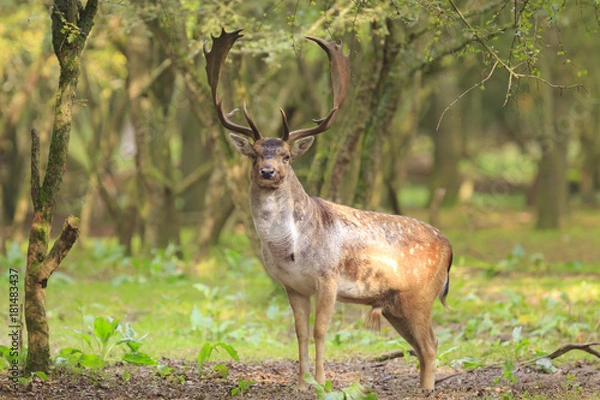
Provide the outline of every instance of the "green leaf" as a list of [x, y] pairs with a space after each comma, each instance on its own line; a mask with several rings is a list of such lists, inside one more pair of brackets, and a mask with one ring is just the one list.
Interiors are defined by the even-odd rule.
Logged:
[[222, 379], [227, 379], [228, 375], [228, 371], [229, 369], [226, 365], [222, 364], [216, 364], [212, 369], [220, 375]]
[[557, 371], [557, 369], [552, 363], [551, 359], [544, 357], [545, 358], [538, 359], [535, 364], [537, 369], [544, 372], [549, 374]]
[[512, 338], [515, 343], [520, 343], [521, 341], [522, 326], [518, 326], [514, 328], [512, 332]]
[[91, 340], [88, 334], [81, 332], [77, 330], [73, 329], [74, 332], [76, 333], [87, 343], [90, 348], [92, 348]]
[[41, 371], [37, 371], [32, 373], [33, 376], [37, 376], [38, 377], [45, 381], [48, 381], [49, 379], [45, 372]]
[[157, 371], [161, 377], [165, 377], [170, 375], [173, 369], [167, 366], [168, 365], [160, 364], [160, 362], [157, 366]]
[[256, 381], [248, 380], [242, 378], [238, 380], [238, 387], [241, 389], [242, 393], [251, 385], [256, 384]]
[[351, 400], [360, 400], [365, 399], [368, 394], [372, 394], [371, 390], [366, 388], [359, 383], [355, 382], [349, 387], [342, 389], [342, 392], [346, 394], [346, 399]]
[[315, 388], [315, 392], [317, 396], [318, 399], [323, 399], [326, 394], [326, 391], [325, 391], [323, 386], [318, 383], [314, 377], [310, 373], [306, 373], [304, 376], [304, 380], [309, 384]]
[[507, 382], [511, 382], [515, 384], [517, 383], [517, 379], [514, 375], [514, 365], [511, 359], [505, 359], [505, 361], [503, 367], [503, 372], [501, 376], [494, 381], [495, 385], [498, 382], [501, 377], [504, 377]]
[[142, 345], [138, 340], [130, 339], [131, 338], [127, 338], [121, 340], [117, 342], [117, 344], [126, 343], [126, 344], [130, 350], [130, 352], [137, 352]]
[[14, 361], [16, 357], [15, 356], [11, 356], [11, 349], [6, 346], [2, 345], [0, 345], [0, 353], [5, 360], [8, 361], [9, 364], [13, 362], [13, 359]]
[[82, 354], [79, 358], [77, 363], [84, 367], [92, 369], [105, 367], [105, 363], [104, 362], [98, 355], [92, 354]]
[[190, 315], [190, 323], [193, 331], [194, 330], [202, 331], [214, 329], [215, 324], [213, 320], [210, 316], [204, 316], [197, 307], [194, 305], [192, 312]]
[[147, 365], [156, 366], [158, 363], [151, 357], [148, 354], [139, 352], [131, 352], [125, 354], [122, 359], [125, 362], [136, 365]]
[[197, 360], [199, 365], [202, 366], [203, 363], [209, 360], [209, 359], [214, 347], [211, 344], [207, 342], [202, 347], [198, 355]]
[[323, 400], [345, 400], [346, 398], [345, 394], [342, 392], [329, 392], [331, 393], [327, 393], [323, 398]]
[[473, 370], [479, 368], [480, 368], [485, 365], [482, 361], [476, 358], [472, 357], [465, 357], [456, 361], [462, 364], [462, 368], [466, 370]]
[[68, 357], [74, 354], [81, 353], [82, 353], [82, 351], [78, 349], [72, 348], [64, 348], [60, 350], [59, 355], [62, 357]]
[[105, 319], [101, 317], [97, 317], [94, 321], [94, 333], [98, 339], [102, 344], [107, 344], [109, 340], [114, 334], [119, 324], [120, 319], [113, 319], [112, 322], [109, 322]]
[[239, 361], [239, 356], [236, 350], [230, 345], [220, 342], [215, 345], [215, 347], [218, 346], [224, 349], [234, 361]]

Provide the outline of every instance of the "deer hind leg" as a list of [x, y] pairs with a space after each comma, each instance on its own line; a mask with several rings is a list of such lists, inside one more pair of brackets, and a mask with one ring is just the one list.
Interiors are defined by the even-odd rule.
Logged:
[[399, 317], [397, 312], [392, 313], [388, 310], [384, 310], [383, 315], [398, 332], [414, 349], [420, 364], [420, 388], [430, 390], [434, 389], [436, 364], [437, 340], [431, 324], [430, 311], [422, 312], [416, 307], [411, 307], [405, 303], [402, 308], [402, 313]]
[[306, 373], [310, 372], [310, 365], [308, 353], [309, 332], [310, 302], [310, 297], [304, 296], [290, 288], [286, 287], [289, 302], [293, 312], [295, 324], [295, 329], [297, 337], [299, 353], [299, 373], [297, 389], [300, 390], [304, 390], [308, 389], [308, 384], [305, 380], [304, 377]]
[[334, 311], [337, 292], [335, 281], [322, 280], [317, 290], [315, 316], [314, 332], [315, 346], [315, 379], [320, 384], [325, 384], [324, 358], [324, 344], [330, 321]]

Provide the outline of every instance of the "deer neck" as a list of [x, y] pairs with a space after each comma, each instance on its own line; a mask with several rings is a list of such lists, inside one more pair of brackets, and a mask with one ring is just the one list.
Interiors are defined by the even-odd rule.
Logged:
[[300, 182], [290, 167], [283, 184], [275, 189], [261, 187], [253, 181], [250, 187], [250, 202], [253, 219], [257, 233], [264, 245], [284, 249], [296, 247], [298, 239], [299, 224], [306, 219], [302, 217], [310, 212], [311, 200], [304, 190]]

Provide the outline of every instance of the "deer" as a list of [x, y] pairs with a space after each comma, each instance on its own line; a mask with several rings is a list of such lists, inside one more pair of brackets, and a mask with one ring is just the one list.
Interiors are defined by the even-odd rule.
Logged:
[[315, 136], [328, 130], [332, 125], [348, 91], [350, 80], [350, 63], [340, 44], [310, 36], [306, 38], [318, 45], [328, 54], [333, 106], [325, 118], [314, 120], [316, 126], [291, 131], [284, 110], [280, 108], [283, 131], [281, 137], [263, 137], [243, 103], [243, 111], [247, 124], [233, 123], [232, 118], [238, 108], [226, 113], [217, 89], [222, 69], [231, 48], [242, 35], [240, 30], [227, 32], [223, 28], [219, 37], [211, 35], [212, 43], [211, 49], [204, 43], [207, 77], [217, 115], [223, 127], [231, 131], [227, 137], [237, 151], [251, 160], [249, 203], [254, 226], [261, 243], [263, 263], [268, 274], [284, 287], [291, 307], [298, 346], [299, 372], [296, 390], [307, 390], [305, 374], [310, 373], [309, 349], [311, 297], [316, 297], [313, 332], [315, 351], [315, 380], [321, 384], [325, 384], [324, 343], [336, 302], [361, 304], [372, 307], [367, 316], [367, 323], [379, 328], [382, 315], [413, 348], [419, 362], [420, 374], [419, 384], [422, 389], [434, 390], [437, 344], [431, 317], [434, 301], [438, 298], [445, 308], [449, 288], [449, 275], [453, 254], [449, 240], [435, 227], [411, 217], [356, 209], [307, 194], [291, 166], [292, 161], [306, 153], [315, 140]]

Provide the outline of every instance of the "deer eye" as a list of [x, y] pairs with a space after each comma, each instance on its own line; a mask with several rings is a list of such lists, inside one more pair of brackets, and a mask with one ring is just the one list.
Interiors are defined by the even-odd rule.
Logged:
[[288, 154], [287, 157], [286, 155], [283, 159], [284, 162], [289, 162], [291, 158]]
[[252, 162], [255, 162], [257, 159], [257, 155], [255, 154], [252, 154], [248, 155], [248, 156]]

